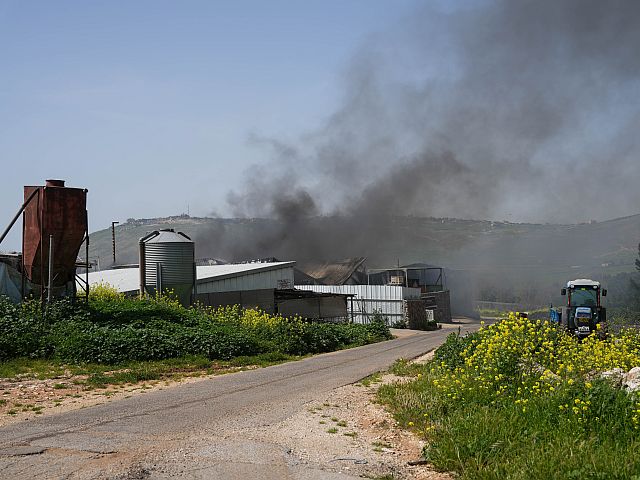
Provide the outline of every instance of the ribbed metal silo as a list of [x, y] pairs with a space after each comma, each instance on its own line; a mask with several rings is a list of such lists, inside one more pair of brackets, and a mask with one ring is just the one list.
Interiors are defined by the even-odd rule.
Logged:
[[189, 305], [195, 282], [195, 262], [194, 243], [188, 236], [181, 232], [176, 232], [172, 229], [167, 229], [154, 232], [140, 239], [140, 273], [141, 289], [152, 295], [159, 291], [163, 292], [172, 291], [184, 306]]

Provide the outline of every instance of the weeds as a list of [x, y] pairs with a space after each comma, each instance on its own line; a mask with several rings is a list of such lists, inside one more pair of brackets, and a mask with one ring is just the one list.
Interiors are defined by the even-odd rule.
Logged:
[[640, 404], [636, 398], [609, 381], [600, 377], [597, 373], [617, 367], [626, 370], [640, 365], [640, 335], [630, 330], [602, 341], [592, 336], [581, 343], [564, 333], [548, 322], [511, 317], [465, 338], [452, 334], [436, 352], [433, 361], [423, 365], [412, 365], [397, 361], [393, 368], [397, 373], [412, 377], [412, 381], [381, 386], [377, 398], [390, 407], [399, 423], [423, 436], [428, 443], [422, 454], [439, 469], [456, 472], [462, 479], [625, 478], [633, 478], [640, 473]]
[[364, 378], [359, 382], [362, 386], [369, 387], [373, 382], [373, 384], [378, 383], [381, 381], [381, 372], [377, 372], [375, 373], [370, 375]]
[[386, 442], [377, 441], [372, 443], [372, 446], [382, 449], [382, 448], [391, 449], [392, 447], [392, 445]]

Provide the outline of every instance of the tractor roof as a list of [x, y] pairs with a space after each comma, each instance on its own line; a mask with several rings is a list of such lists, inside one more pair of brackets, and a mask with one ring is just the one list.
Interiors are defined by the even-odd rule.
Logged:
[[577, 286], [586, 286], [599, 287], [601, 283], [590, 279], [575, 279], [577, 280], [568, 281], [567, 284], [567, 288], [574, 288]]

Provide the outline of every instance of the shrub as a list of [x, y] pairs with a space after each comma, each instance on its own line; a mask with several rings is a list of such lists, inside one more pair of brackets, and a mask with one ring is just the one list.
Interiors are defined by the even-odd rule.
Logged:
[[40, 352], [42, 345], [41, 341], [45, 326], [41, 313], [37, 310], [34, 311], [32, 304], [26, 302], [22, 305], [15, 305], [6, 297], [0, 297], [0, 332], [0, 359], [4, 360], [18, 356], [40, 356]]
[[84, 318], [85, 313], [73, 306], [69, 300], [62, 300], [51, 304], [44, 310], [39, 300], [29, 300], [17, 305], [12, 303], [5, 297], [0, 297], [0, 354], [0, 359], [4, 360], [20, 356], [34, 358], [45, 358], [51, 355], [54, 347], [48, 342], [48, 333], [51, 327], [61, 321]]
[[386, 319], [384, 317], [380, 318], [376, 316], [374, 316], [369, 324], [366, 324], [365, 328], [367, 333], [371, 339], [377, 339], [374, 341], [378, 341], [392, 338], [392, 336], [387, 325]]
[[94, 301], [99, 300], [123, 300], [125, 297], [124, 293], [119, 292], [117, 289], [108, 283], [101, 283], [97, 284], [93, 284], [89, 290], [89, 299]]
[[95, 289], [87, 305], [65, 301], [54, 302], [43, 311], [40, 302], [29, 301], [17, 306], [0, 298], [0, 324], [3, 334], [0, 338], [0, 360], [23, 356], [35, 358], [53, 357], [68, 362], [89, 362], [113, 364], [131, 360], [154, 360], [192, 355], [224, 360], [240, 356], [248, 356], [271, 352], [286, 355], [301, 355], [331, 351], [348, 346], [361, 345], [390, 338], [389, 329], [383, 324], [358, 325], [309, 323], [299, 318], [289, 319], [255, 310], [243, 310], [236, 306], [216, 309], [203, 307], [185, 308], [173, 299], [163, 296], [147, 299], [128, 298], [118, 294], [109, 285]]
[[464, 357], [463, 352], [471, 352], [477, 342], [478, 334], [475, 333], [464, 336], [454, 332], [449, 334], [443, 344], [435, 351], [434, 358], [440, 364], [445, 364], [449, 369], [454, 369], [464, 363]]

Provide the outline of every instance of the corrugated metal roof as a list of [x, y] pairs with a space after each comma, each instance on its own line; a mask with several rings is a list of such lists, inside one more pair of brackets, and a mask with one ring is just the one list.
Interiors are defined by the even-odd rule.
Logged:
[[126, 268], [122, 269], [106, 270], [95, 272], [90, 272], [88, 275], [90, 285], [99, 284], [108, 284], [121, 292], [132, 292], [139, 289], [139, 268]]
[[577, 280], [568, 281], [567, 284], [567, 288], [572, 288], [576, 286], [600, 286], [600, 282], [595, 281], [590, 279], [575, 279]]
[[[287, 262], [255, 263], [196, 266], [197, 283], [214, 280], [218, 280], [260, 272], [291, 267], [295, 266], [295, 261]], [[139, 268], [123, 268], [125, 269], [105, 270], [89, 273], [89, 285], [106, 283], [116, 288], [121, 292], [133, 292], [139, 290]]]
[[356, 270], [362, 266], [367, 257], [354, 257], [335, 262], [315, 263], [309, 263], [302, 265], [298, 265], [298, 269], [304, 273], [316, 279], [326, 285], [342, 285], [353, 275]]

